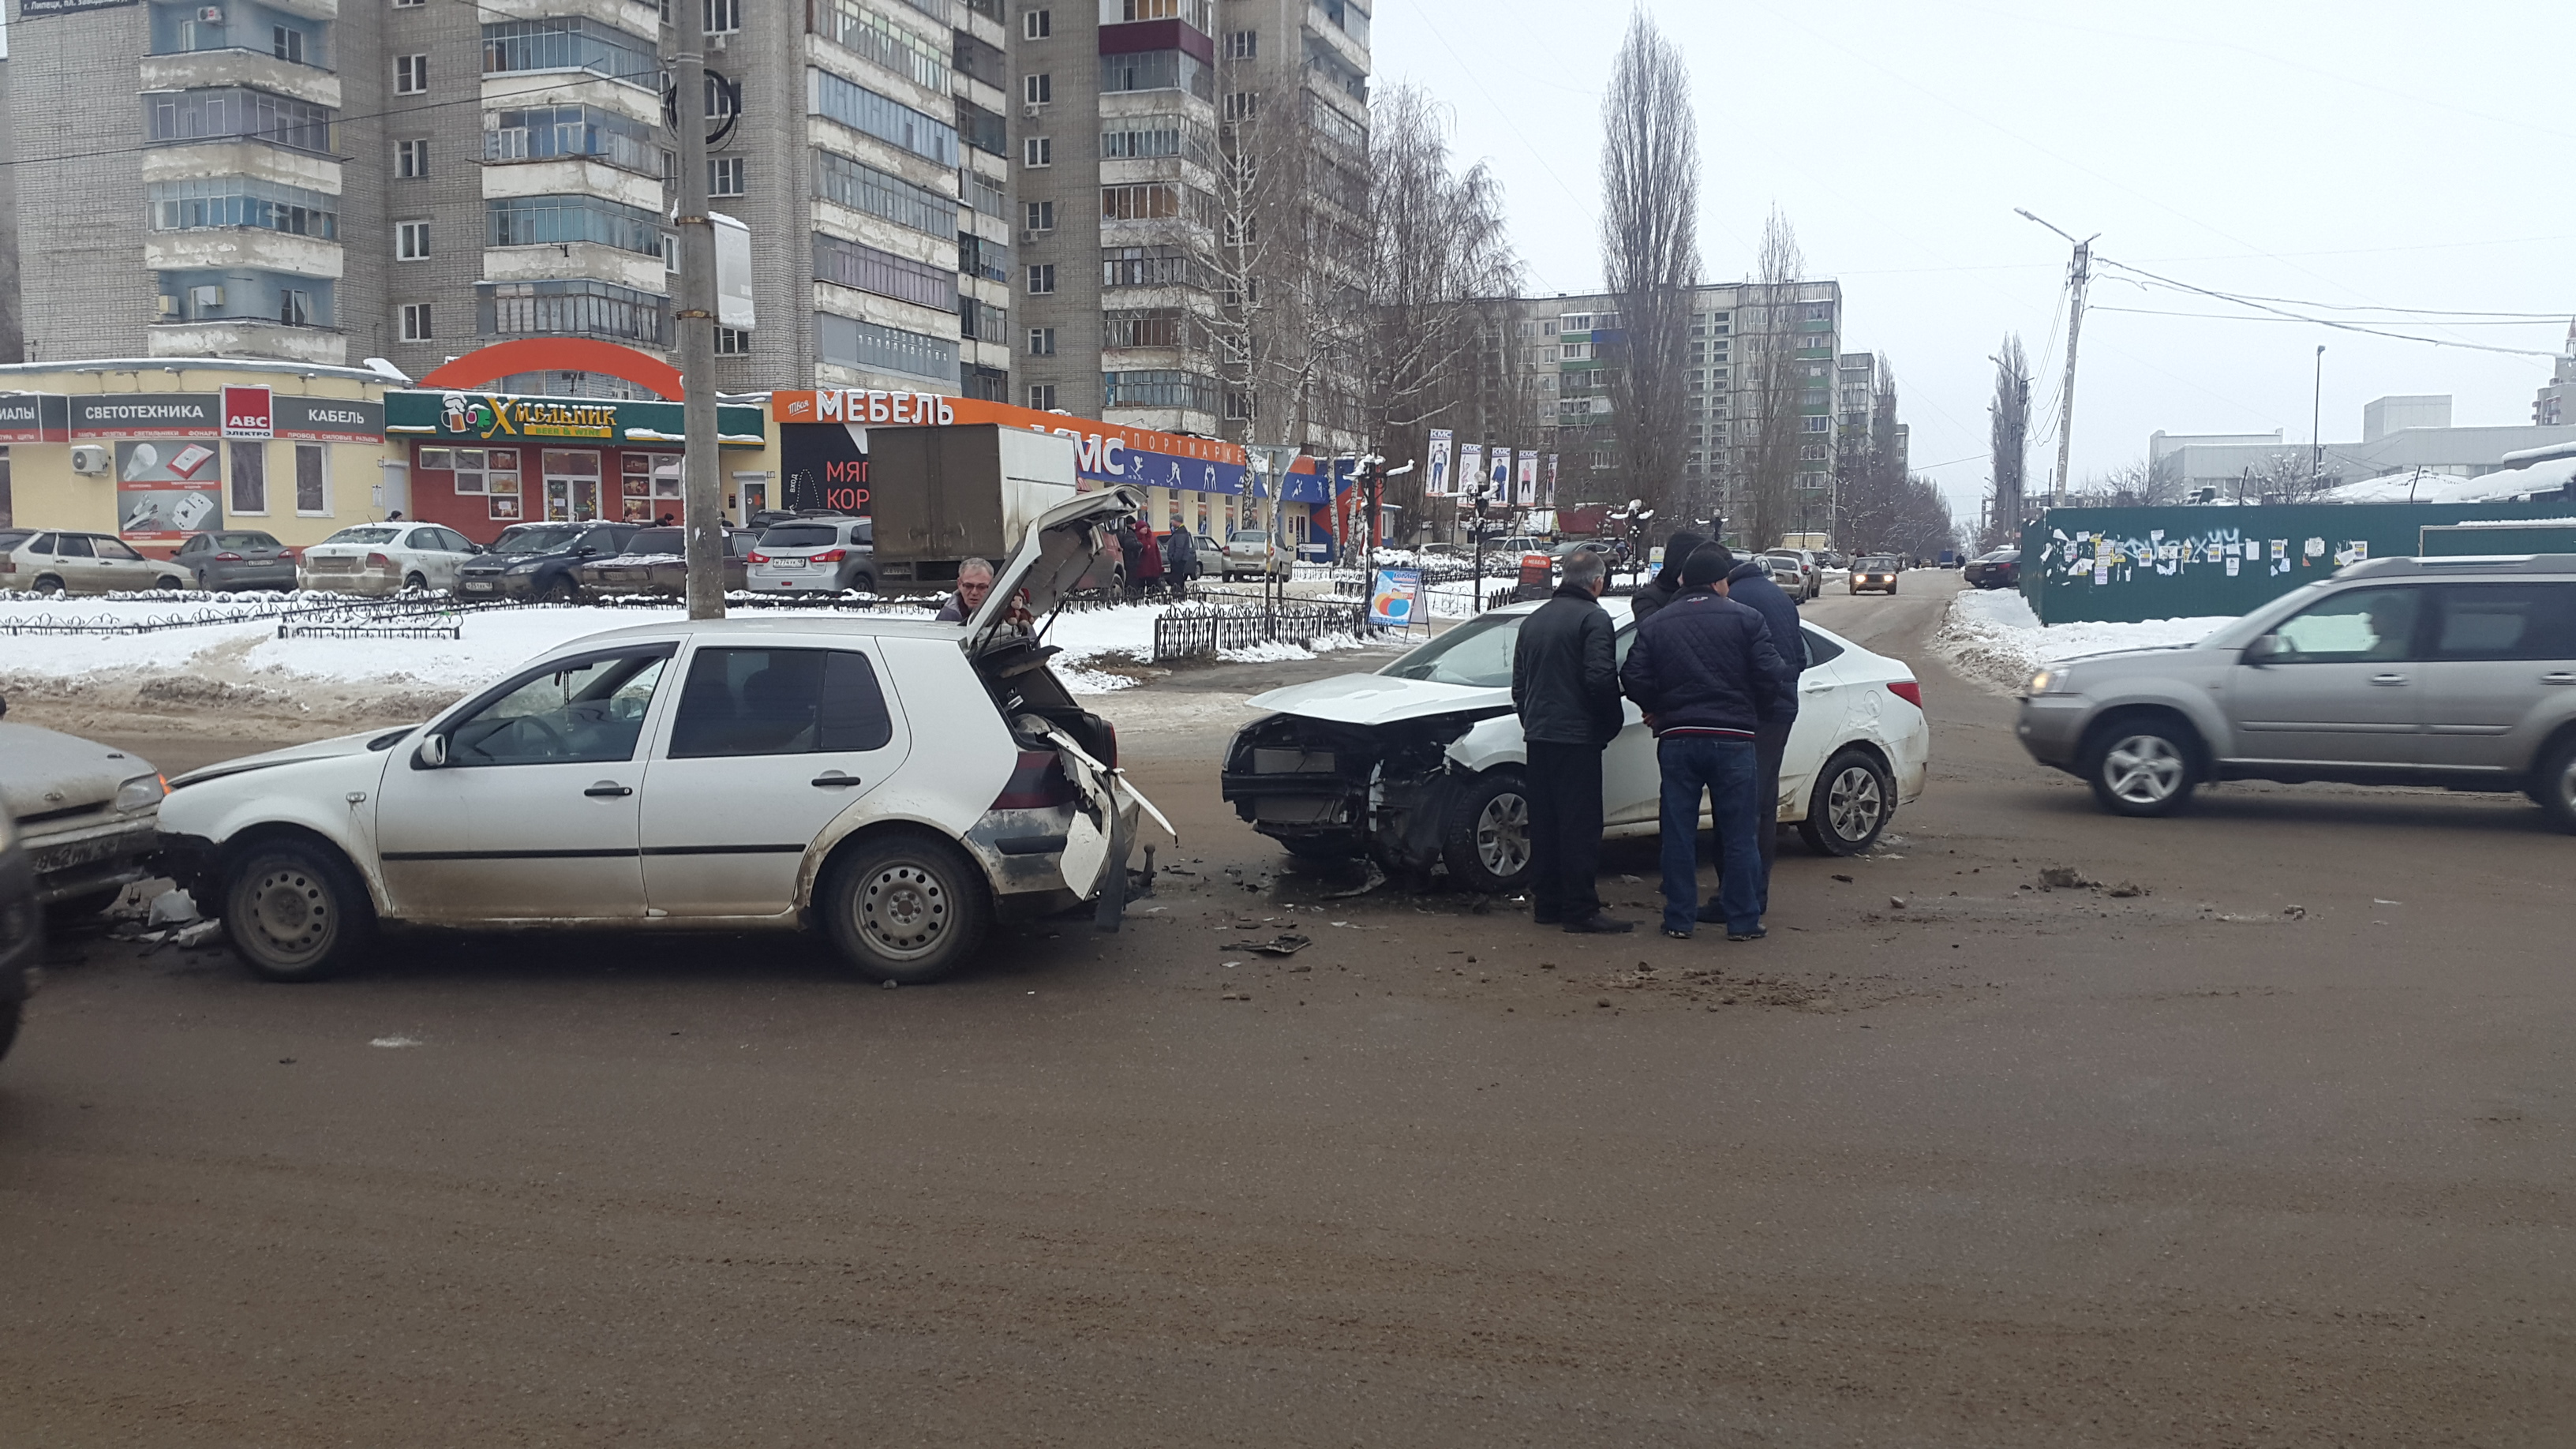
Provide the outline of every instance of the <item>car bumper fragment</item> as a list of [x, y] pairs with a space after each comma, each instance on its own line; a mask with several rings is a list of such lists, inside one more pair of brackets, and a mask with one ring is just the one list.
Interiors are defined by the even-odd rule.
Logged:
[[2084, 729], [2092, 711], [2081, 695], [2041, 695], [2022, 698], [2015, 730], [2017, 737], [2035, 761], [2069, 772], [2078, 770], [2078, 757]]
[[139, 817], [127, 816], [73, 831], [30, 836], [24, 846], [36, 877], [39, 903], [50, 904], [96, 893], [146, 878], [146, 862], [158, 847], [156, 816], [148, 813]]

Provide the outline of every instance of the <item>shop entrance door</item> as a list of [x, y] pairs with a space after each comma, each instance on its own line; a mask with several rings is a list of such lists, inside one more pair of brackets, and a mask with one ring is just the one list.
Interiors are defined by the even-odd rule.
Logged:
[[601, 518], [600, 454], [591, 451], [545, 450], [542, 455], [545, 518], [549, 521], [594, 521]]

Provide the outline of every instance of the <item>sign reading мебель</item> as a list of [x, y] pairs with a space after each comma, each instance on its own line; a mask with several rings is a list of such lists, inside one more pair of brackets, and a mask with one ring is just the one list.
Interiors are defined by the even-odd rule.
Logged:
[[222, 443], [211, 441], [121, 441], [115, 446], [119, 532], [128, 539], [144, 542], [179, 541], [189, 533], [221, 527]]

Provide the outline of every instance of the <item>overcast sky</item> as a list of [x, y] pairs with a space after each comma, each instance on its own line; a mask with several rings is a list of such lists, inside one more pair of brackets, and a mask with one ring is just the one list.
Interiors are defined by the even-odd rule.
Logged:
[[[1888, 353], [1898, 374], [1915, 467], [1941, 480], [1963, 520], [1973, 520], [1988, 476], [1986, 408], [2000, 336], [2018, 330], [2035, 364], [2035, 408], [2056, 397], [2068, 244], [2013, 212], [2023, 207], [2079, 236], [2100, 232], [2099, 254], [2206, 288], [2339, 305], [2563, 314], [2544, 325], [2405, 327], [2424, 336], [2557, 353], [2574, 311], [2576, 99], [2566, 68], [2576, 49], [2576, 7], [2563, 3], [2197, 0], [2113, 9], [2003, 0], [1845, 0], [1827, 7], [1762, 0], [1661, 0], [1646, 6], [1690, 60], [1701, 126], [1703, 273], [1714, 281], [1746, 276], [1766, 211], [1776, 202], [1794, 223], [1813, 275], [1843, 282], [1846, 348]], [[2326, 343], [2322, 429], [2329, 443], [2359, 438], [2363, 403], [2386, 394], [2451, 393], [2459, 424], [2525, 424], [2551, 361], [2392, 341], [2309, 325], [2140, 316], [2092, 310], [2082, 333], [2072, 469], [2079, 480], [2142, 457], [2151, 431], [2309, 434], [2315, 346]], [[1578, 292], [1599, 286], [1599, 103], [1627, 11], [1615, 0], [1384, 0], [1373, 13], [1376, 83], [1424, 85], [1454, 112], [1456, 149], [1501, 174], [1532, 292]], [[2105, 268], [2093, 306], [2243, 316], [2242, 308], [2122, 283]], [[2034, 488], [2053, 467], [2053, 428], [2030, 462]]]

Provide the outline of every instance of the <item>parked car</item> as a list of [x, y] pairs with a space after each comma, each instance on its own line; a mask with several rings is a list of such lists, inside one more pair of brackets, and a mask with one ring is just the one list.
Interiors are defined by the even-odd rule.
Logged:
[[633, 523], [596, 521], [515, 524], [504, 530], [495, 542], [459, 570], [456, 588], [460, 596], [545, 600], [570, 604], [580, 598], [580, 582], [575, 570], [587, 559], [620, 553], [641, 526]]
[[2160, 816], [2181, 808], [2202, 783], [2238, 779], [2414, 785], [2528, 794], [2561, 829], [2576, 832], [2576, 554], [2514, 558], [2385, 558], [2359, 563], [2250, 613], [2192, 646], [2094, 655], [2052, 664], [2031, 677], [2021, 696], [2018, 735], [2035, 760], [2086, 779], [2103, 808], [2127, 816]]
[[1965, 564], [1962, 573], [1963, 582], [1982, 589], [2018, 588], [2020, 584], [2020, 569], [2021, 551], [2016, 547], [1996, 549]]
[[1869, 555], [1860, 559], [1849, 574], [1849, 591], [1853, 596], [1865, 590], [1880, 591], [1892, 595], [1897, 592], [1899, 575], [1903, 571], [1901, 560], [1891, 555]]
[[157, 812], [167, 787], [148, 761], [86, 739], [0, 718], [0, 812], [10, 817], [34, 877], [36, 901], [63, 917], [94, 914], [114, 901], [126, 885], [146, 877], [146, 863], [156, 849]]
[[1043, 617], [1110, 542], [1105, 525], [1141, 507], [1141, 489], [1119, 486], [1071, 499], [1039, 517], [968, 624], [836, 613], [650, 624], [574, 641], [417, 726], [301, 746], [198, 770], [178, 781], [163, 812], [166, 870], [217, 908], [246, 964], [271, 980], [310, 980], [350, 964], [381, 922], [477, 927], [596, 925], [651, 929], [820, 929], [862, 973], [905, 983], [934, 980], [971, 957], [997, 914], [1057, 910], [1086, 899], [1114, 914], [1141, 814], [1170, 827], [1118, 772], [1115, 729], [1077, 704], [1046, 665], [1050, 651], [1011, 623], [1015, 602]]
[[209, 591], [290, 590], [298, 586], [297, 554], [263, 531], [226, 531], [191, 535], [178, 549], [171, 562], [188, 569], [196, 588]]
[[1268, 532], [1257, 529], [1238, 529], [1229, 534], [1221, 554], [1223, 580], [1232, 581], [1241, 575], [1260, 578], [1289, 577], [1293, 570], [1293, 552], [1274, 543]]
[[0, 587], [38, 593], [102, 593], [184, 589], [189, 586], [187, 570], [172, 562], [148, 558], [112, 534], [48, 530], [32, 533], [0, 558]]
[[456, 590], [462, 569], [482, 550], [457, 531], [433, 524], [399, 521], [346, 527], [302, 551], [296, 579], [302, 588], [363, 595], [389, 595], [405, 591]]
[[[1242, 818], [1301, 858], [1333, 859], [1367, 854], [1392, 870], [1429, 871], [1436, 863], [1466, 887], [1499, 894], [1523, 888], [1530, 868], [1525, 748], [1509, 695], [1516, 632], [1535, 604], [1506, 606], [1459, 625], [1373, 674], [1347, 675], [1271, 691], [1248, 702], [1272, 713], [1237, 732], [1225, 756], [1220, 788]], [[1914, 675], [1907, 666], [1810, 624], [1802, 626], [1805, 657], [1798, 716], [1782, 768], [1779, 815], [1823, 855], [1856, 855], [1876, 841], [1899, 805], [1919, 798], [1927, 774], [1930, 737]], [[1605, 837], [1652, 836], [1658, 829], [1659, 791], [1656, 743], [1634, 703], [1625, 703], [1625, 726], [1604, 757]], [[1617, 629], [1616, 649], [1623, 662], [1636, 634], [1625, 597], [1603, 599]]]
[[40, 960], [43, 944], [43, 913], [37, 901], [33, 868], [6, 810], [0, 808], [0, 1056], [5, 1056], [18, 1031], [31, 973]]
[[872, 519], [822, 516], [774, 524], [762, 533], [749, 555], [745, 586], [752, 591], [773, 592], [853, 591], [873, 594], [877, 589]]
[[[680, 598], [686, 591], [685, 529], [677, 527], [640, 528], [617, 554], [583, 559], [574, 570], [577, 584], [582, 593], [605, 596], [648, 595]], [[748, 562], [756, 537], [747, 531], [727, 531], [723, 536], [723, 586], [728, 592], [746, 589]]]
[[1764, 558], [1791, 564], [1795, 570], [1795, 582], [1774, 570], [1774, 578], [1797, 599], [1806, 600], [1820, 597], [1824, 570], [1816, 554], [1802, 549], [1776, 549], [1765, 552]]

